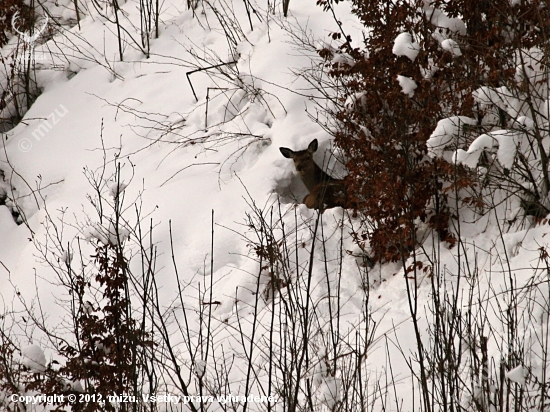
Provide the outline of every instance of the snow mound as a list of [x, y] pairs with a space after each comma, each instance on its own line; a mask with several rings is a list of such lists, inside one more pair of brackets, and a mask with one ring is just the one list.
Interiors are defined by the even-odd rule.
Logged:
[[466, 35], [466, 26], [464, 22], [459, 18], [451, 18], [443, 11], [434, 7], [426, 6], [424, 9], [425, 14], [429, 19], [430, 23], [437, 27], [442, 28], [461, 35]]
[[512, 381], [521, 385], [525, 384], [526, 378], [528, 371], [524, 367], [520, 366], [517, 367], [509, 371], [505, 374], [506, 378]]
[[407, 33], [400, 33], [396, 38], [392, 49], [392, 53], [398, 56], [405, 56], [414, 62], [418, 54], [420, 49], [419, 44], [413, 41], [411, 34]]
[[44, 353], [42, 349], [37, 345], [32, 344], [21, 348], [22, 360], [22, 364], [30, 369], [34, 373], [43, 373], [46, 369], [46, 358]]
[[462, 53], [459, 46], [457, 42], [451, 39], [445, 39], [447, 40], [443, 40], [440, 44], [443, 50], [450, 52], [453, 56], [454, 57], [458, 57], [462, 55]]
[[534, 129], [535, 124], [533, 120], [525, 116], [521, 116], [516, 119], [515, 120], [516, 125], [523, 129], [530, 130]]
[[477, 121], [475, 119], [465, 116], [453, 116], [448, 118], [440, 120], [437, 125], [436, 128], [427, 141], [428, 151], [431, 156], [436, 157], [441, 157], [446, 149], [452, 148], [448, 146], [456, 146], [460, 134], [464, 125], [476, 125]]
[[521, 106], [520, 100], [513, 96], [506, 86], [495, 88], [496, 89], [484, 86], [472, 92], [473, 99], [483, 108], [489, 107], [490, 105], [494, 105], [508, 113], [513, 118], [518, 118]]
[[495, 153], [500, 164], [504, 167], [508, 169], [512, 167], [520, 140], [520, 135], [514, 131], [504, 130], [499, 130], [487, 134], [483, 134], [474, 140], [467, 151], [460, 149], [456, 151], [453, 157], [454, 162], [463, 164], [471, 168], [477, 167], [481, 153], [486, 150], [491, 153]]
[[415, 81], [409, 77], [398, 75], [397, 78], [398, 82], [402, 89], [402, 92], [412, 98], [414, 94], [414, 90], [418, 87]]

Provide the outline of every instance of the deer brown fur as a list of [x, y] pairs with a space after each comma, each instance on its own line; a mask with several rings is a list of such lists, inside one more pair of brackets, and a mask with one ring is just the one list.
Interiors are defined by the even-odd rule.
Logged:
[[339, 206], [347, 209], [348, 200], [347, 189], [343, 180], [333, 178], [323, 171], [313, 160], [313, 153], [317, 151], [318, 147], [318, 142], [315, 138], [305, 150], [295, 151], [285, 147], [280, 147], [279, 149], [284, 157], [289, 158], [293, 160], [298, 174], [310, 193], [303, 199], [303, 203], [309, 208], [323, 210]]

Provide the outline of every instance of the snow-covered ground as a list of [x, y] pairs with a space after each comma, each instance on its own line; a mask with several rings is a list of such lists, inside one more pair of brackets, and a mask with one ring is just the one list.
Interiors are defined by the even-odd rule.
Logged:
[[[26, 222], [16, 225], [8, 207], [0, 205], [0, 298], [5, 312], [21, 309], [15, 291], [28, 303], [38, 294], [49, 325], [58, 325], [66, 315], [57, 305], [61, 297], [52, 268], [45, 264], [37, 245], [47, 245], [61, 261], [78, 254], [80, 246], [87, 257], [93, 250], [86, 241], [102, 238], [102, 226], [88, 197], [96, 198], [89, 176], [103, 176], [108, 188], [115, 185], [116, 164], [120, 164], [120, 181], [125, 183], [124, 217], [135, 228], [137, 206], [144, 228], [154, 221], [153, 240], [159, 248], [156, 267], [161, 296], [167, 303], [177, 296], [171, 249], [172, 245], [181, 282], [192, 285], [185, 293], [190, 306], [200, 307], [196, 284], [209, 285], [213, 275], [212, 314], [218, 320], [219, 340], [231, 338], [242, 319], [252, 319], [257, 277], [262, 271], [252, 254], [249, 239], [255, 236], [248, 219], [253, 203], [268, 214], [271, 206], [278, 222], [278, 198], [289, 237], [305, 245], [298, 250], [295, 277], [306, 271], [316, 213], [294, 202], [305, 194], [291, 162], [280, 154], [279, 146], [303, 150], [315, 137], [321, 144], [315, 160], [322, 165], [331, 147], [329, 135], [308, 116], [315, 113], [315, 92], [299, 73], [321, 63], [315, 52], [299, 44], [298, 35], [320, 47], [338, 27], [333, 17], [309, 0], [290, 1], [289, 17], [284, 19], [278, 3], [273, 13], [265, 10], [266, 3], [258, 5], [249, 22], [244, 2], [212, 2], [222, 13], [233, 10], [235, 43], [228, 39], [212, 8], [201, 2], [197, 10], [189, 10], [184, 2], [170, 0], [162, 3], [159, 38], [152, 39], [149, 59], [126, 38], [124, 61], [120, 61], [115, 27], [90, 8], [80, 23], [36, 48], [36, 53], [44, 53], [36, 79], [42, 92], [19, 125], [5, 134], [0, 166]], [[388, 263], [370, 269], [368, 310], [376, 324], [375, 340], [364, 361], [373, 386], [381, 375], [388, 379], [383, 385], [395, 384], [398, 392], [392, 393], [403, 405], [403, 410], [415, 410], [407, 363], [416, 347], [407, 292], [400, 264]], [[464, 246], [441, 250], [439, 267], [450, 274], [446, 287], [456, 286], [457, 265], [476, 265], [480, 274], [478, 303], [483, 309], [490, 290], [498, 295], [509, 287], [507, 273], [514, 273], [517, 289], [530, 280], [540, 262], [539, 248], [547, 244], [548, 225], [520, 228], [500, 237], [500, 227], [479, 223], [462, 226]], [[321, 221], [326, 244], [316, 243], [311, 301], [318, 303], [321, 316], [330, 317], [323, 297], [338, 287], [343, 331], [361, 330], [365, 299], [362, 261], [349, 233], [356, 220], [338, 207], [325, 212]], [[26, 342], [23, 363], [43, 367], [53, 356], [39, 332], [35, 341]], [[314, 381], [327, 398], [341, 398], [340, 383], [320, 368]], [[334, 9], [349, 32], [361, 33], [361, 26], [344, 2]], [[48, 5], [50, 12], [66, 22], [75, 17], [70, 0]], [[431, 301], [430, 276], [425, 276], [418, 288], [417, 304], [421, 307]], [[139, 26], [139, 14], [134, 1], [121, 5], [131, 21]], [[47, 241], [53, 230], [48, 218], [58, 225], [61, 251]], [[418, 311], [423, 335], [431, 319], [427, 311]], [[523, 369], [513, 369], [507, 376], [515, 382], [524, 382]], [[190, 71], [222, 63], [229, 65], [189, 74], [198, 102], [187, 79]], [[399, 80], [404, 92], [413, 95], [416, 85], [403, 78]], [[495, 338], [490, 344], [490, 355], [498, 357], [502, 342]], [[430, 257], [438, 245], [427, 238], [425, 256]], [[214, 220], [213, 274], [210, 270], [213, 210]], [[462, 311], [479, 314], [483, 310], [469, 307], [465, 296]], [[14, 36], [2, 52], [6, 56], [18, 40]], [[141, 263], [138, 258], [132, 260], [132, 269], [138, 273]], [[214, 373], [211, 363], [205, 362], [206, 375]], [[231, 372], [236, 380], [243, 379], [245, 372]], [[266, 275], [260, 286], [266, 290], [270, 278]], [[499, 260], [506, 253], [510, 269]], [[259, 319], [269, 322], [267, 311]], [[392, 379], [387, 378], [390, 358]], [[544, 326], [544, 318], [533, 322]]]
[[[293, 174], [292, 165], [279, 154], [278, 146], [300, 148], [316, 137], [326, 149], [328, 136], [307, 118], [308, 99], [296, 93], [308, 86], [292, 72], [309, 65], [311, 57], [289, 44], [288, 33], [272, 22], [269, 29], [254, 18], [255, 31], [247, 30], [248, 20], [241, 21], [244, 32], [237, 48], [240, 56], [231, 56], [227, 41], [215, 19], [200, 7], [196, 15], [178, 2], [164, 4], [159, 38], [153, 40], [151, 57], [147, 59], [129, 46], [122, 62], [110, 63], [115, 75], [95, 62], [86, 61], [74, 48], [84, 49], [100, 61], [117, 57], [117, 42], [111, 27], [100, 18], [88, 17], [71, 30], [87, 41], [71, 47], [70, 65], [65, 64], [65, 70], [47, 70], [53, 62], [39, 62], [45, 67], [36, 75], [42, 93], [26, 114], [25, 121], [6, 134], [6, 154], [18, 175], [8, 176], [19, 197], [18, 202], [37, 240], [44, 236], [43, 222], [46, 207], [53, 215], [62, 209], [75, 220], [90, 210], [85, 196], [92, 191], [82, 168], [98, 171], [106, 157], [108, 174], [113, 172], [115, 158], [122, 163], [122, 181], [133, 180], [126, 190], [126, 196], [133, 199], [140, 193], [145, 213], [154, 211], [153, 218], [159, 225], [155, 235], [165, 240], [170, 219], [175, 230], [175, 247], [185, 258], [184, 267], [192, 274], [202, 267], [204, 256], [209, 254], [211, 209], [215, 211], [216, 224], [236, 228], [244, 220], [246, 190], [259, 205], [274, 201], [273, 192], [288, 185]], [[6, 209], [2, 207], [2, 260], [16, 282], [37, 267], [29, 240], [30, 232], [26, 225], [16, 226]], [[238, 60], [230, 74], [238, 74], [238, 80], [261, 91], [262, 95], [252, 95], [218, 75], [214, 78], [203, 71], [190, 76], [199, 99], [197, 103], [185, 76], [187, 72], [206, 65], [188, 52], [192, 49], [201, 58], [209, 57], [213, 64]], [[221, 229], [216, 232], [216, 264], [219, 270], [238, 261], [234, 255], [244, 249], [235, 233]], [[331, 19], [312, 3], [293, 10], [293, 19], [318, 29], [331, 25]], [[208, 119], [205, 114], [207, 87], [228, 90], [209, 90]], [[68, 53], [61, 38], [53, 49]], [[27, 194], [40, 187], [42, 200]], [[126, 3], [127, 13], [135, 14], [133, 3]], [[52, 125], [50, 130], [38, 128], [47, 120]], [[245, 13], [244, 5], [233, 4], [239, 13]], [[69, 79], [68, 70], [77, 72]]]

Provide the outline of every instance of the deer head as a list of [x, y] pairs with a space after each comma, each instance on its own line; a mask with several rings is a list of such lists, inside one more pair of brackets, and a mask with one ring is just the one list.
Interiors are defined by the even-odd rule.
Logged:
[[343, 180], [333, 178], [323, 171], [313, 160], [313, 154], [318, 150], [318, 142], [315, 138], [305, 150], [295, 151], [285, 147], [280, 147], [279, 149], [283, 156], [293, 160], [297, 171], [308, 190], [309, 194], [304, 198], [303, 203], [309, 208], [318, 209], [322, 211], [328, 208], [339, 206], [347, 208], [348, 202], [347, 188]]
[[[293, 160], [297, 171], [300, 175], [307, 187], [308, 185], [305, 179], [308, 176], [318, 174], [319, 167], [314, 163], [313, 158], [313, 153], [317, 151], [318, 147], [318, 142], [316, 138], [308, 145], [307, 149], [299, 151], [294, 151], [288, 148], [284, 147], [280, 147], [279, 149], [282, 154], [285, 158], [289, 158]], [[313, 189], [308, 187], [309, 190]], [[315, 182], [316, 184], [320, 182]]]

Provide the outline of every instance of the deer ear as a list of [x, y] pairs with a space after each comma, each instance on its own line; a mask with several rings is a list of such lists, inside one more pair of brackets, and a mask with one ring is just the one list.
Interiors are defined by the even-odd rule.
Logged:
[[309, 145], [307, 150], [311, 153], [314, 153], [318, 148], [318, 143], [317, 139], [314, 139]]
[[294, 157], [294, 153], [291, 149], [284, 147], [280, 147], [279, 149], [282, 154], [285, 158], [292, 158]]

